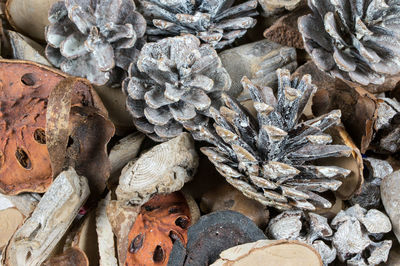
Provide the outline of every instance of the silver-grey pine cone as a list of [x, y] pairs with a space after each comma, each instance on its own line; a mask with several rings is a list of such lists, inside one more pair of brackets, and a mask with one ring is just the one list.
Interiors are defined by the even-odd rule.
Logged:
[[315, 87], [311, 82], [311, 76], [305, 75], [301, 80], [295, 79], [291, 80], [289, 71], [278, 69], [278, 90], [276, 99], [271, 88], [259, 88], [253, 85], [245, 76], [242, 80], [243, 86], [250, 91], [254, 107], [257, 112], [258, 123], [248, 114], [243, 107], [232, 98], [223, 93], [225, 105], [218, 110], [209, 108], [215, 122], [213, 127], [198, 125], [194, 122], [186, 125], [187, 129], [192, 132], [195, 139], [208, 141], [216, 147], [205, 147], [201, 149], [231, 185], [238, 189], [246, 196], [254, 199], [267, 206], [272, 206], [278, 209], [297, 209], [314, 210], [318, 207], [323, 208], [330, 208], [332, 204], [319, 193], [327, 191], [336, 191], [342, 183], [338, 178], [343, 178], [350, 174], [350, 170], [334, 166], [319, 166], [311, 164], [314, 160], [328, 157], [347, 156], [351, 153], [351, 149], [344, 145], [327, 145], [332, 141], [332, 137], [324, 132], [328, 128], [339, 123], [341, 114], [339, 109], [311, 120], [299, 122], [300, 117]]
[[52, 64], [68, 74], [84, 77], [98, 85], [103, 85], [110, 81], [112, 83], [119, 82], [120, 74], [126, 72], [133, 58], [137, 57], [139, 51], [136, 46], [141, 43], [146, 29], [146, 22], [141, 14], [135, 11], [136, 7], [133, 0], [66, 0], [55, 3], [49, 11], [49, 20], [51, 24], [46, 28], [46, 56]]
[[200, 41], [194, 36], [188, 35], [166, 38], [154, 43], [148, 43], [143, 46], [136, 64], [132, 63], [129, 70], [129, 77], [124, 80], [123, 89], [127, 96], [127, 108], [132, 115], [137, 129], [145, 133], [155, 141], [165, 141], [178, 135], [183, 131], [182, 123], [195, 119], [207, 122], [208, 109], [212, 105], [218, 104], [221, 92], [230, 89], [231, 80], [215, 50], [210, 45], [200, 45]]
[[255, 9], [257, 6], [257, 0], [250, 0], [238, 5], [232, 6], [235, 0], [142, 0], [138, 0], [140, 10], [148, 22], [147, 34], [149, 39], [152, 41], [160, 39], [166, 36], [176, 36], [182, 33], [189, 33], [197, 36], [203, 42], [211, 44], [216, 50], [234, 42], [238, 38], [242, 37], [248, 29], [253, 27], [257, 22], [252, 16], [258, 15]]
[[340, 78], [357, 82], [363, 85], [374, 84], [382, 84], [385, 80], [385, 76], [394, 75], [400, 72], [400, 0], [309, 0], [308, 4], [314, 13], [299, 18], [299, 29], [302, 34], [306, 50], [320, 69]]

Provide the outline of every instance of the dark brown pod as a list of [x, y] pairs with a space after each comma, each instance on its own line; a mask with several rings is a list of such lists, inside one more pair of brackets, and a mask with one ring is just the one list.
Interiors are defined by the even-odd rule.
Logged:
[[171, 250], [175, 241], [178, 240], [186, 245], [187, 239], [187, 230], [191, 223], [190, 209], [184, 196], [180, 192], [177, 192], [166, 195], [156, 195], [141, 207], [141, 210], [129, 234], [128, 238], [129, 244], [126, 258], [125, 265], [167, 265]]
[[266, 238], [263, 232], [247, 217], [237, 212], [231, 211], [218, 211], [201, 217], [198, 222], [189, 228], [188, 233], [188, 240], [186, 250], [182, 244], [177, 241], [171, 253], [168, 265], [174, 266], [187, 265], [209, 265], [218, 259], [221, 252], [231, 247], [246, 243], [253, 242]]

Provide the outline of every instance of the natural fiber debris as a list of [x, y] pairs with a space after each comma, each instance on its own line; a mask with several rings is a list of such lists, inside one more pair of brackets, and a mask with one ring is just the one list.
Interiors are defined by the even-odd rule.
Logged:
[[186, 126], [192, 132], [195, 138], [212, 143], [216, 147], [205, 147], [201, 149], [231, 185], [235, 187], [248, 197], [255, 199], [264, 205], [271, 206], [280, 209], [299, 209], [314, 210], [318, 207], [323, 208], [330, 208], [332, 204], [319, 193], [329, 191], [336, 191], [342, 183], [338, 178], [343, 178], [349, 175], [351, 171], [337, 166], [320, 166], [314, 165], [310, 162], [320, 158], [349, 156], [351, 152], [350, 148], [344, 145], [327, 145], [332, 141], [332, 137], [324, 132], [328, 128], [339, 123], [341, 115], [340, 111], [336, 110], [311, 120], [301, 122], [300, 117], [315, 87], [311, 83], [311, 78], [308, 74], [300, 80], [291, 78], [288, 70], [278, 70], [278, 90], [276, 99], [271, 88], [259, 88], [253, 85], [245, 76], [242, 80], [242, 84], [250, 91], [254, 107], [257, 112], [258, 124], [252, 117], [248, 115], [244, 108], [233, 99], [223, 93], [225, 105], [218, 110], [211, 107], [210, 111], [215, 121], [214, 128], [204, 126], [194, 123]]
[[175, 36], [184, 33], [194, 34], [204, 42], [212, 45], [215, 49], [219, 49], [234, 42], [238, 38], [242, 37], [248, 29], [255, 26], [256, 20], [251, 17], [258, 14], [255, 9], [257, 6], [257, 0], [253, 0], [247, 1], [241, 4], [235, 5], [233, 0], [176, 0], [172, 1], [164, 0], [139, 0], [139, 9], [146, 19], [149, 25], [146, 32], [149, 37], [152, 41], [161, 39], [166, 36]]
[[363, 0], [357, 1], [350, 0], [322, 1], [313, 0], [308, 2], [313, 14], [299, 18], [299, 29], [303, 36], [304, 44], [307, 51], [311, 56], [316, 65], [322, 70], [329, 72], [331, 75], [357, 82], [363, 85], [374, 84], [382, 84], [385, 80], [385, 76], [400, 73], [400, 26], [400, 1], [396, 0], [382, 1]]
[[49, 20], [51, 24], [46, 28], [46, 40], [48, 44], [46, 48], [46, 56], [52, 64], [68, 74], [84, 77], [98, 85], [102, 85], [108, 82], [119, 82], [119, 78], [128, 67], [131, 60], [137, 56], [138, 52], [137, 48], [145, 32], [146, 23], [142, 15], [135, 11], [136, 7], [132, 0], [91, 1], [87, 0], [66, 0], [55, 3], [49, 11]]
[[155, 141], [165, 141], [179, 135], [183, 128], [181, 124], [193, 119], [204, 120], [211, 104], [218, 104], [221, 92], [230, 88], [231, 80], [226, 70], [222, 67], [220, 59], [214, 49], [208, 45], [200, 46], [200, 42], [194, 35], [186, 35], [176, 37], [166, 38], [155, 43], [147, 43], [140, 52], [137, 67], [135, 62], [131, 64], [128, 77], [123, 83], [123, 89], [128, 96], [127, 101], [127, 107], [134, 118], [134, 122], [138, 130], [142, 131]]

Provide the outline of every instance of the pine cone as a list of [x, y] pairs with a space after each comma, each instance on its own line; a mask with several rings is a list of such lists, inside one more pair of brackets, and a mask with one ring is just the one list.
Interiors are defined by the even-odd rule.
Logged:
[[252, 0], [232, 7], [234, 0], [177, 0], [173, 1], [161, 0], [139, 0], [139, 7], [141, 12], [148, 22], [148, 27], [146, 32], [151, 41], [157, 40], [167, 36], [175, 36], [184, 33], [194, 34], [204, 42], [212, 45], [215, 49], [219, 49], [234, 42], [234, 40], [241, 37], [246, 33], [247, 29], [254, 27], [257, 21], [251, 17], [259, 14], [254, 10], [257, 6], [257, 0]]
[[200, 46], [200, 42], [193, 34], [167, 38], [154, 43], [147, 43], [141, 50], [137, 63], [132, 63], [129, 72], [129, 77], [124, 80], [123, 89], [127, 96], [127, 107], [134, 118], [134, 122], [138, 130], [142, 131], [155, 141], [164, 141], [177, 136], [182, 132], [182, 124], [193, 119], [207, 121], [206, 117], [208, 109], [212, 104], [218, 104], [221, 92], [230, 88], [231, 81], [228, 73], [222, 66], [221, 62], [215, 50], [208, 45]]
[[226, 104], [218, 111], [214, 108], [209, 109], [215, 121], [214, 128], [204, 126], [193, 123], [186, 125], [196, 139], [210, 142], [217, 147], [205, 147], [201, 149], [231, 185], [240, 190], [245, 196], [255, 199], [265, 205], [274, 207], [278, 209], [302, 209], [313, 210], [317, 207], [329, 208], [332, 204], [318, 193], [330, 190], [337, 190], [343, 182], [336, 179], [345, 177], [352, 171], [334, 166], [317, 166], [308, 163], [320, 158], [350, 155], [352, 149], [343, 145], [326, 145], [332, 141], [332, 136], [322, 133], [328, 128], [339, 123], [341, 114], [338, 109], [317, 118], [299, 123], [299, 118], [315, 88], [311, 83], [311, 76], [305, 75], [300, 81], [297, 79], [291, 80], [289, 70], [278, 70], [278, 96], [276, 100], [270, 88], [257, 88], [245, 76], [242, 80], [243, 86], [250, 91], [258, 117], [258, 124], [249, 116], [240, 104], [225, 94], [221, 95]]
[[46, 28], [46, 39], [48, 44], [46, 48], [46, 56], [52, 64], [68, 74], [84, 77], [98, 85], [103, 85], [108, 82], [118, 81], [118, 76], [123, 73], [120, 69], [127, 70], [131, 61], [139, 52], [135, 46], [140, 45], [146, 29], [146, 23], [142, 15], [135, 11], [135, 3], [131, 0], [111, 0], [107, 1], [97, 0], [66, 0], [55, 3], [49, 11], [49, 20], [51, 24]]
[[357, 82], [363, 85], [383, 83], [386, 75], [393, 75], [400, 72], [400, 17], [400, 1], [396, 0], [378, 1], [356, 1], [352, 0], [318, 1], [307, 1], [314, 14], [301, 17], [299, 21], [299, 29], [303, 36], [305, 48], [320, 69], [329, 72], [334, 76]]

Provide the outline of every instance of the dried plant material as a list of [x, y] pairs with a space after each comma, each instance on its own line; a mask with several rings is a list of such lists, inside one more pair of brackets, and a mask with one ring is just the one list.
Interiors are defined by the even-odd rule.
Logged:
[[98, 238], [98, 249], [100, 257], [99, 264], [101, 266], [118, 265], [118, 264], [115, 252], [114, 237], [111, 224], [107, 216], [107, 207], [110, 202], [111, 198], [111, 193], [109, 193], [106, 198], [100, 201], [97, 208], [96, 213], [96, 230]]
[[44, 41], [44, 36], [45, 28], [49, 23], [47, 18], [50, 7], [59, 0], [7, 0], [6, 7], [6, 12], [7, 18], [10, 24], [19, 32], [21, 32], [28, 36], [32, 38], [40, 41]]
[[146, 23], [141, 14], [137, 12], [134, 2], [130, 0], [95, 1], [73, 0], [58, 1], [51, 7], [48, 18], [51, 24], [46, 28], [46, 56], [52, 64], [68, 74], [84, 77], [97, 85], [103, 85], [107, 83], [119, 82], [121, 72], [126, 71], [132, 58], [136, 58], [146, 29]]
[[382, 181], [385, 177], [393, 172], [393, 168], [387, 161], [369, 157], [363, 159], [365, 167], [367, 171], [367, 176], [364, 175], [364, 184], [363, 182], [361, 193], [352, 197], [350, 201], [353, 205], [358, 204], [362, 207], [367, 209], [374, 208], [379, 208], [381, 204], [381, 200], [380, 187]]
[[186, 182], [190, 181], [194, 175], [198, 166], [198, 156], [194, 148], [194, 144], [191, 136], [187, 133], [182, 133], [181, 135], [167, 142], [160, 144], [143, 154], [135, 161], [128, 163], [122, 171], [119, 184], [117, 188], [116, 193], [118, 200], [140, 205], [149, 200], [152, 195], [159, 194], [168, 194], [180, 190]]
[[324, 91], [323, 93], [317, 92], [313, 100], [313, 113], [316, 115], [320, 115], [328, 111], [336, 109], [340, 109], [342, 113], [342, 121], [345, 126], [347, 131], [351, 136], [363, 155], [369, 147], [374, 134], [373, 128], [377, 117], [377, 101], [376, 97], [354, 83], [344, 81], [340, 79], [335, 79], [335, 88]]
[[345, 203], [343, 200], [336, 196], [333, 202], [331, 203], [333, 204], [332, 207], [327, 209], [323, 208], [319, 208], [315, 210], [315, 213], [327, 218], [330, 219], [334, 218], [339, 212], [345, 208]]
[[260, 240], [256, 242], [239, 245], [226, 250], [220, 254], [220, 258], [210, 266], [225, 266], [264, 265], [267, 263], [270, 265], [287, 265], [310, 266], [322, 266], [321, 258], [318, 252], [311, 246], [298, 241], [274, 240]]
[[187, 238], [187, 229], [192, 224], [190, 210], [185, 198], [181, 193], [176, 192], [165, 195], [157, 195], [153, 197], [141, 207], [141, 211], [136, 219], [134, 224], [129, 233], [129, 246], [127, 256], [124, 265], [130, 266], [135, 265], [167, 265], [170, 253], [172, 249], [174, 242], [178, 240], [186, 246]]
[[1, 254], [3, 249], [7, 244], [12, 236], [16, 231], [18, 227], [22, 224], [25, 218], [23, 214], [18, 210], [15, 208], [9, 208], [0, 211], [0, 233], [1, 231], [0, 238], [0, 252]]
[[13, 54], [13, 59], [27, 60], [42, 64], [48, 66], [52, 66], [47, 60], [44, 54], [44, 49], [41, 45], [19, 33], [10, 30], [5, 32], [9, 39], [11, 46]]
[[271, 41], [281, 44], [281, 45], [293, 47], [297, 49], [304, 49], [304, 45], [303, 41], [302, 36], [298, 29], [297, 22], [298, 18], [309, 13], [309, 9], [305, 6], [302, 6], [283, 16], [276, 21], [275, 21], [273, 25], [265, 30], [263, 34], [265, 38]]
[[128, 96], [126, 104], [134, 119], [135, 126], [155, 141], [165, 141], [179, 135], [183, 129], [181, 124], [194, 119], [207, 121], [207, 112], [212, 103], [216, 106], [219, 102], [220, 93], [230, 88], [231, 81], [229, 75], [223, 66], [215, 50], [208, 45], [200, 46], [200, 42], [194, 35], [185, 35], [172, 38], [166, 38], [154, 43], [149, 43], [144, 46], [140, 53], [137, 63], [131, 64], [128, 78], [123, 81], [123, 89]]
[[94, 88], [100, 97], [103, 103], [107, 110], [110, 119], [113, 123], [116, 129], [116, 135], [121, 136], [125, 136], [129, 134], [135, 130], [134, 124], [131, 116], [125, 105], [127, 98], [126, 94], [122, 91], [120, 87], [96, 86]]
[[[3, 118], [1, 131], [2, 139], [0, 149], [0, 192], [12, 195], [27, 191], [44, 193], [52, 181], [53, 175], [58, 174], [50, 165], [51, 151], [49, 156], [48, 128], [46, 121], [46, 116], [50, 92], [54, 90], [59, 82], [65, 80], [65, 75], [47, 67], [26, 61], [0, 60], [0, 79], [2, 84], [0, 102], [4, 108], [1, 114]], [[104, 108], [93, 89], [82, 80], [75, 82], [71, 90], [71, 104], [78, 106], [95, 106], [99, 108]]]
[[204, 213], [214, 212], [224, 210], [230, 210], [238, 212], [244, 215], [252, 220], [255, 224], [261, 228], [264, 228], [268, 222], [269, 218], [269, 212], [267, 208], [260, 203], [254, 200], [250, 199], [246, 197], [239, 191], [230, 185], [225, 183], [219, 186], [214, 189], [207, 191], [201, 198], [200, 207]]
[[[302, 34], [306, 51], [310, 54], [314, 62], [321, 70], [329, 72], [333, 76], [356, 82], [363, 85], [384, 83], [386, 76], [394, 75], [400, 73], [400, 55], [396, 52], [399, 48], [400, 32], [397, 22], [400, 5], [398, 1], [357, 1], [342, 0], [334, 2], [316, 1], [307, 2], [313, 13], [299, 18], [299, 29]], [[389, 39], [394, 41], [386, 41]]]
[[129, 246], [128, 236], [131, 229], [140, 211], [140, 206], [136, 205], [137, 206], [126, 205], [122, 202], [114, 200], [112, 200], [108, 203], [106, 211], [108, 219], [112, 227], [113, 232], [116, 238], [118, 261], [119, 265], [124, 265], [126, 258]]
[[296, 8], [301, 2], [303, 0], [258, 0], [261, 6], [267, 14], [274, 13], [283, 9], [292, 10]]
[[29, 217], [34, 210], [41, 199], [40, 195], [36, 193], [22, 193], [18, 195], [1, 195], [3, 196], [11, 202], [15, 208], [19, 210], [25, 217]]
[[372, 239], [380, 240], [384, 233], [391, 231], [391, 224], [389, 218], [383, 213], [375, 209], [367, 210], [363, 209], [358, 204], [344, 211], [340, 211], [335, 217], [329, 226], [327, 218], [314, 213], [310, 213], [306, 214], [300, 211], [286, 211], [280, 214], [270, 221], [267, 231], [269, 236], [275, 239], [297, 240], [312, 245], [320, 254], [324, 265], [330, 265], [337, 257], [343, 262], [347, 262], [350, 266], [356, 259], [360, 264], [355, 265], [376, 265], [387, 260], [392, 243], [390, 239], [379, 242], [373, 242]]
[[193, 197], [189, 192], [188, 193], [184, 187], [181, 191], [180, 189], [180, 191], [183, 195], [189, 208], [191, 221], [191, 224], [195, 224], [199, 220], [201, 216], [200, 209], [197, 203]]
[[14, 205], [6, 196], [6, 195], [0, 193], [0, 211], [10, 208], [13, 208], [14, 206]]
[[351, 156], [353, 150], [345, 145], [327, 145], [332, 142], [332, 136], [323, 132], [340, 122], [341, 113], [337, 110], [308, 121], [298, 121], [312, 93], [316, 89], [311, 83], [311, 77], [307, 75], [300, 80], [291, 78], [288, 70], [278, 70], [278, 94], [276, 99], [271, 88], [258, 88], [245, 77], [242, 80], [243, 86], [249, 90], [254, 101], [253, 105], [257, 112], [258, 122], [248, 115], [243, 107], [232, 98], [223, 93], [225, 104], [219, 111], [214, 108], [209, 110], [215, 120], [214, 128], [193, 124], [188, 126], [196, 139], [208, 141], [216, 147], [202, 147], [202, 152], [206, 155], [230, 184], [239, 190], [246, 196], [256, 200], [266, 206], [271, 206], [281, 210], [292, 209], [314, 210], [318, 207], [331, 208], [331, 203], [320, 194], [327, 191], [336, 191], [343, 183], [338, 179], [347, 177], [352, 171], [333, 165], [326, 166], [312, 165], [312, 161], [323, 158]]
[[61, 254], [50, 258], [43, 263], [43, 266], [89, 266], [89, 262], [87, 257], [85, 253], [80, 249], [75, 247], [76, 248], [70, 248], [66, 250]]
[[364, 181], [363, 174], [363, 159], [361, 154], [359, 150], [351, 138], [342, 125], [330, 127], [326, 132], [332, 137], [332, 144], [339, 145], [344, 145], [351, 149], [351, 155], [347, 157], [342, 156], [334, 158], [326, 158], [317, 160], [317, 165], [324, 165], [328, 166], [332, 165], [346, 169], [351, 170], [350, 174], [346, 177], [338, 178], [342, 183], [341, 187], [334, 194], [341, 199], [346, 200], [350, 199], [354, 194], [359, 194], [361, 190], [361, 187]]
[[77, 214], [79, 209], [84, 203], [90, 194], [88, 184], [86, 177], [78, 176], [72, 167], [59, 175], [44, 195], [33, 213], [18, 230], [10, 241], [6, 249], [4, 256], [4, 262], [8, 265], [39, 265], [46, 260], [58, 242], [63, 236]]
[[257, 6], [257, 0], [250, 0], [234, 6], [234, 1], [228, 0], [221, 0], [215, 1], [203, 0], [195, 1], [179, 0], [175, 1], [155, 0], [150, 1], [146, 0], [139, 0], [139, 9], [146, 19], [148, 27], [146, 32], [149, 40], [153, 41], [161, 39], [165, 36], [174, 36], [186, 33], [195, 35], [203, 42], [211, 45], [216, 49], [220, 49], [233, 43], [236, 39], [240, 38], [245, 34], [247, 30], [255, 26], [256, 20], [252, 17], [258, 14], [255, 9]]
[[[208, 265], [217, 260], [220, 253], [225, 250], [234, 246], [259, 240], [265, 239], [265, 235], [252, 221], [240, 213], [232, 211], [219, 211], [202, 216], [198, 222], [189, 228], [188, 233], [188, 240], [186, 250], [180, 241], [176, 241], [169, 260], [168, 265]], [[182, 248], [176, 248], [180, 246]]]
[[396, 171], [389, 175], [384, 178], [382, 182], [380, 187], [381, 197], [382, 202], [386, 212], [390, 218], [393, 227], [393, 231], [397, 238], [400, 243], [400, 240], [400, 195], [399, 190], [400, 192], [400, 171]]
[[240, 96], [240, 101], [250, 99], [251, 98], [247, 89], [242, 87], [241, 82], [242, 77], [245, 76], [249, 78], [252, 82], [259, 86], [275, 86], [277, 83], [277, 78], [275, 71], [279, 68], [284, 68], [293, 71], [297, 68], [296, 55], [296, 50], [291, 47], [285, 47], [268, 40], [262, 40], [257, 42], [246, 44], [230, 49], [224, 51], [219, 54], [223, 65], [228, 72], [232, 80], [232, 84], [228, 94], [234, 97]]
[[103, 192], [106, 186], [106, 182], [110, 174], [111, 168], [107, 153], [107, 145], [114, 133], [114, 127], [111, 121], [106, 117], [99, 113], [96, 108], [90, 107], [73, 107], [71, 110], [71, 115], [69, 123], [68, 145], [66, 151], [66, 157], [65, 164], [74, 167], [79, 175], [83, 175], [87, 177], [92, 194], [100, 196]]
[[[365, 265], [376, 265], [387, 260], [392, 243], [392, 240], [386, 240], [379, 242], [373, 242], [370, 237], [379, 234], [387, 233], [392, 229], [390, 221], [388, 217], [380, 211], [373, 209], [368, 211], [362, 208], [358, 205], [355, 205], [345, 211], [342, 211], [332, 220], [331, 225], [335, 232], [332, 241], [333, 246], [336, 248], [339, 260], [343, 262], [347, 260], [351, 266], [355, 260], [359, 266], [361, 262]], [[365, 252], [366, 249], [370, 252]]]
[[145, 136], [138, 132], [129, 135], [125, 137], [118, 141], [118, 143], [113, 146], [109, 154], [109, 158], [111, 166], [111, 175], [119, 173], [126, 164], [136, 158], [137, 155], [140, 149], [140, 147], [143, 141]]

